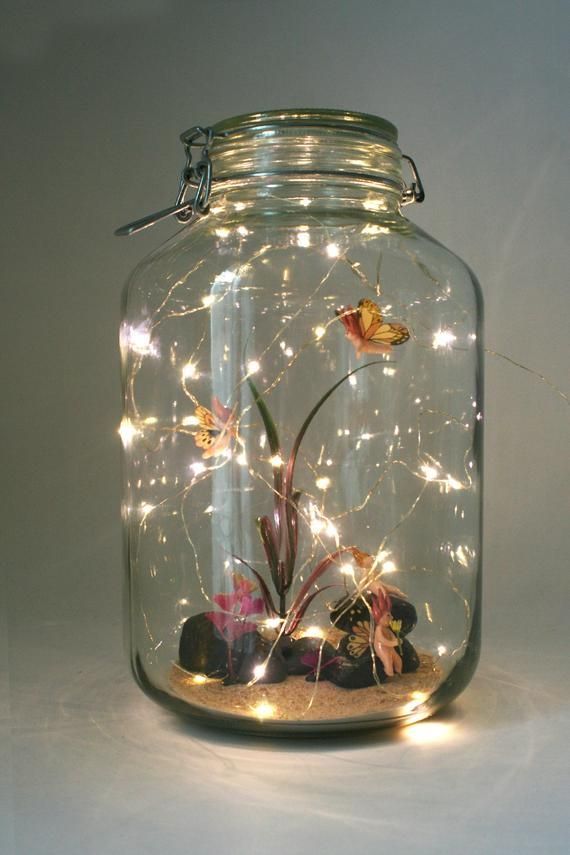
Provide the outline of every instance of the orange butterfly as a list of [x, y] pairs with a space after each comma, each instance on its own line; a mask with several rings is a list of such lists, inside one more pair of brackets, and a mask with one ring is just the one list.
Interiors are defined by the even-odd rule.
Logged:
[[351, 306], [347, 306], [337, 310], [336, 314], [344, 325], [346, 337], [353, 344], [358, 358], [362, 353], [377, 354], [390, 352], [393, 345], [399, 345], [408, 340], [410, 336], [409, 330], [402, 323], [388, 323], [384, 321], [380, 308], [376, 303], [369, 299], [361, 299], [356, 309]]
[[199, 429], [194, 436], [195, 443], [197, 447], [204, 449], [202, 456], [205, 459], [223, 454], [229, 448], [232, 438], [236, 436], [235, 419], [235, 411], [221, 404], [215, 395], [212, 399], [213, 412], [201, 405], [197, 406], [195, 410], [195, 416], [198, 421]]

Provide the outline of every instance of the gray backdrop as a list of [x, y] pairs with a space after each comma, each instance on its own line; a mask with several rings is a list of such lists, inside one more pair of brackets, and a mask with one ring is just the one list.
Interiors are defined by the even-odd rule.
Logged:
[[118, 326], [120, 287], [134, 263], [174, 231], [171, 222], [130, 240], [113, 238], [115, 226], [171, 203], [181, 163], [180, 130], [242, 112], [288, 106], [341, 107], [380, 114], [398, 125], [403, 148], [418, 160], [428, 200], [410, 216], [460, 256], [478, 273], [486, 299], [487, 345], [544, 375], [568, 394], [570, 352], [568, 278], [568, 51], [570, 7], [565, 0], [433, 0], [264, 0], [98, 0], [1, 3], [3, 203], [2, 408], [2, 596], [0, 613], [0, 853], [26, 855], [73, 853], [251, 852], [370, 851], [387, 843], [410, 852], [564, 852], [566, 839], [569, 567], [568, 403], [533, 376], [496, 357], [487, 357], [484, 653], [477, 678], [451, 710], [411, 733], [305, 746], [250, 742], [181, 725], [142, 696], [129, 677], [122, 650]]

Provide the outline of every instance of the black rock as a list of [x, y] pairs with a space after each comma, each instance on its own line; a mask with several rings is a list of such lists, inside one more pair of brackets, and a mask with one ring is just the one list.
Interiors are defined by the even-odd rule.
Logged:
[[354, 628], [357, 634], [350, 632], [343, 637], [340, 642], [338, 648], [338, 653], [348, 659], [358, 661], [364, 656], [370, 659], [371, 655], [371, 648], [369, 634], [369, 623], [367, 619], [366, 621], [359, 621]]
[[228, 645], [204, 612], [187, 619], [183, 626], [179, 646], [179, 657], [180, 665], [188, 671], [206, 674], [208, 676], [224, 676], [228, 671]]
[[408, 601], [396, 596], [391, 596], [391, 613], [394, 621], [401, 621], [402, 625], [399, 631], [399, 636], [406, 636], [414, 629], [417, 623], [417, 613], [415, 607]]
[[[360, 622], [369, 622], [372, 602], [372, 596], [368, 594], [354, 598], [346, 597], [336, 602], [330, 614], [331, 621], [338, 629], [351, 634], [355, 626]], [[402, 625], [399, 635], [404, 636], [411, 632], [417, 623], [417, 615], [415, 607], [408, 601], [396, 596], [390, 596], [392, 606], [391, 611], [393, 620], [402, 621]]]
[[373, 668], [371, 655], [364, 655], [357, 660], [340, 657], [327, 668], [326, 676], [329, 681], [342, 688], [353, 689], [366, 688], [377, 684], [377, 682], [384, 683], [387, 679], [384, 670], [380, 661], [375, 657], [376, 669], [376, 679]]
[[335, 658], [336, 652], [331, 644], [319, 638], [304, 637], [293, 641], [289, 648], [284, 654], [288, 673], [292, 675], [306, 675], [318, 669], [321, 674], [329, 662]]
[[[272, 648], [272, 644], [255, 634], [251, 634], [255, 636], [253, 644], [243, 651], [243, 654], [237, 675], [236, 681], [240, 683], [247, 683], [256, 678], [255, 670], [257, 666], [266, 666], [261, 676], [257, 676], [256, 683], [263, 684], [284, 682], [288, 675], [286, 662], [278, 646]], [[229, 682], [233, 682], [230, 678]]]
[[352, 627], [360, 621], [370, 621], [370, 607], [364, 602], [362, 597], [353, 598], [345, 597], [335, 603], [330, 614], [330, 619], [334, 626], [343, 631], [349, 633], [352, 631]]
[[401, 640], [401, 652], [403, 667], [402, 669], [403, 673], [410, 673], [414, 672], [419, 668], [420, 662], [417, 652], [411, 643], [406, 637]]
[[230, 646], [210, 619], [207, 613], [200, 613], [187, 619], [183, 626], [179, 646], [179, 660], [181, 667], [190, 672], [201, 673], [211, 677], [223, 677], [231, 672], [237, 673], [246, 650], [253, 650], [258, 633], [252, 632], [244, 633], [233, 640]]

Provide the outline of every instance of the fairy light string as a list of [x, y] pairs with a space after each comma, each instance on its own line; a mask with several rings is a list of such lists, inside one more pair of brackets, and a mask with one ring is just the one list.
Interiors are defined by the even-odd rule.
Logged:
[[[473, 449], [470, 445], [463, 452], [463, 476], [443, 470], [440, 461], [423, 448], [424, 436], [432, 437], [451, 427], [467, 433], [471, 430], [475, 413], [466, 421], [439, 408], [422, 407], [418, 410], [414, 431], [416, 466], [404, 457], [405, 449], [398, 435], [391, 444], [381, 472], [359, 500], [341, 511], [327, 510], [327, 504], [334, 491], [333, 477], [322, 473], [323, 460], [334, 459], [325, 442], [318, 444], [318, 454], [314, 457], [303, 447], [298, 459], [302, 471], [311, 473], [317, 492], [301, 483], [302, 503], [296, 508], [305, 546], [292, 580], [292, 590], [297, 589], [319, 557], [349, 549], [352, 545], [344, 540], [344, 521], [365, 511], [395, 471], [401, 468], [419, 482], [418, 489], [393, 525], [378, 536], [372, 567], [358, 578], [345, 573], [338, 584], [346, 588], [350, 580], [355, 596], [371, 611], [365, 595], [370, 586], [382, 580], [380, 559], [394, 535], [414, 514], [429, 488], [458, 491], [471, 489], [474, 477], [469, 466]], [[195, 436], [194, 424], [181, 421], [171, 425], [155, 424], [151, 415], [144, 418], [137, 403], [135, 383], [146, 359], [153, 359], [151, 337], [162, 323], [200, 313], [206, 313], [204, 327], [192, 352], [186, 356], [180, 374], [181, 391], [195, 408], [204, 404], [194, 389], [208, 358], [202, 352], [209, 340], [209, 319], [212, 306], [232, 292], [233, 280], [217, 294], [193, 306], [171, 306], [181, 288], [202, 269], [207, 260], [202, 259], [183, 278], [172, 285], [158, 306], [147, 327], [126, 332], [124, 345], [129, 354], [125, 391], [128, 414], [121, 426], [121, 437], [126, 448], [151, 435], [158, 436], [158, 444], [151, 445], [150, 450], [158, 450], [161, 437], [176, 435]], [[228, 465], [239, 465], [238, 456], [243, 455], [242, 465], [252, 481], [263, 485], [267, 496], [290, 503], [291, 498], [275, 489], [275, 483], [263, 473], [265, 469], [283, 468], [285, 461], [270, 453], [252, 454], [243, 438], [256, 423], [254, 403], [244, 403], [237, 412], [234, 448], [226, 456], [200, 465], [188, 482], [155, 503], [141, 506], [137, 537], [132, 559], [135, 567], [139, 566], [141, 545], [149, 519], [164, 509], [177, 507], [186, 541], [193, 557], [193, 570], [202, 599], [213, 607], [212, 595], [200, 565], [199, 550], [191, 535], [187, 512], [188, 502], [195, 487], [212, 478], [217, 471]], [[287, 331], [311, 308], [339, 265], [346, 265], [360, 284], [372, 289], [377, 298], [382, 294], [380, 275], [382, 255], [378, 258], [375, 283], [371, 285], [359, 264], [339, 251], [323, 276], [301, 305], [247, 364], [263, 367], [264, 384], [259, 392], [268, 399], [304, 354], [324, 345], [331, 327], [339, 323], [335, 317], [326, 317], [310, 329], [310, 335], [296, 349], [286, 343]], [[524, 371], [546, 385], [569, 405], [570, 397], [546, 376], [498, 351], [485, 347], [485, 353]], [[422, 347], [466, 350], [455, 343], [455, 335], [450, 331], [428, 331], [432, 341], [423, 342], [418, 339], [417, 330], [411, 330], [413, 342]], [[285, 629], [286, 622], [281, 623], [267, 659], [250, 682], [251, 686], [259, 680]], [[464, 604], [466, 621], [470, 621], [470, 605], [454, 582], [451, 564], [448, 569], [452, 589]], [[268, 378], [268, 366], [276, 350], [287, 361]], [[318, 690], [325, 638], [319, 648], [314, 693]], [[237, 403], [248, 376], [242, 376], [232, 393], [232, 401]], [[253, 254], [243, 267], [253, 264], [272, 247], [267, 246]], [[421, 262], [415, 261], [437, 288], [442, 287]], [[386, 691], [390, 691], [377, 677], [373, 647], [370, 641], [375, 680]], [[156, 642], [143, 607], [143, 617], [154, 648]], [[244, 564], [261, 565], [250, 556], [243, 556]], [[468, 563], [475, 557], [464, 551], [459, 556]], [[426, 430], [421, 425], [429, 418], [436, 422]], [[337, 574], [342, 563], [339, 559], [333, 566]], [[375, 440], [372, 432], [365, 441]], [[288, 425], [285, 434], [292, 439]], [[235, 562], [228, 557], [229, 567]]]

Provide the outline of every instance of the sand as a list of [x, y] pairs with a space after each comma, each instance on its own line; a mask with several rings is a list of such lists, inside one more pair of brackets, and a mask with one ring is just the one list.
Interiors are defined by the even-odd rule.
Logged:
[[443, 674], [435, 659], [428, 654], [419, 653], [420, 667], [416, 672], [392, 677], [385, 684], [359, 689], [345, 689], [323, 680], [316, 683], [307, 682], [303, 676], [289, 676], [284, 683], [224, 686], [220, 680], [207, 679], [203, 684], [195, 681], [202, 679], [173, 664], [170, 676], [170, 690], [172, 694], [198, 709], [259, 721], [266, 720], [288, 722], [336, 721], [405, 714], [423, 703], [441, 683]]

